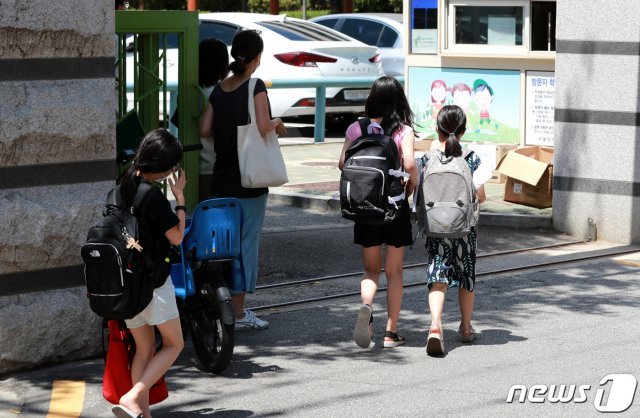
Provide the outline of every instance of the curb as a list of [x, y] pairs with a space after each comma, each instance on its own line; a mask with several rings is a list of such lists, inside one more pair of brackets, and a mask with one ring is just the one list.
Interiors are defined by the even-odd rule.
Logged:
[[[480, 212], [480, 226], [499, 226], [515, 228], [552, 228], [553, 224], [553, 220], [551, 216], [516, 214], [497, 213], [489, 212]], [[339, 200], [331, 197], [311, 195], [300, 193], [270, 192], [268, 196], [268, 203], [282, 204], [306, 209], [310, 209], [322, 211], [334, 211], [339, 213], [340, 209], [340, 204]]]
[[270, 192], [268, 196], [268, 202], [282, 204], [301, 208], [318, 210], [323, 211], [334, 211], [339, 212], [340, 208], [340, 203], [338, 199], [330, 198], [332, 197], [311, 195], [300, 193], [290, 193], [282, 192], [274, 193]]
[[480, 212], [480, 227], [485, 226], [499, 226], [515, 228], [553, 228], [553, 220], [551, 216], [517, 214], [487, 212]]

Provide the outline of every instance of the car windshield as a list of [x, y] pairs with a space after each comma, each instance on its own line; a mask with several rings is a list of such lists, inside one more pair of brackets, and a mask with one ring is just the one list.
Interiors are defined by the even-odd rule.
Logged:
[[269, 21], [267, 22], [257, 22], [257, 24], [277, 33], [292, 41], [349, 41], [350, 39], [337, 33], [328, 31], [324, 28], [320, 29], [313, 25], [300, 22], [290, 21], [286, 21], [282, 22], [278, 21]]

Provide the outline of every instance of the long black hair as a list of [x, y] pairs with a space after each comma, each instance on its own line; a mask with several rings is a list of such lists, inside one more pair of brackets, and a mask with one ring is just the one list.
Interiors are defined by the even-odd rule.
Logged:
[[232, 42], [231, 56], [235, 60], [229, 65], [229, 69], [236, 75], [245, 73], [247, 68], [247, 64], [263, 52], [264, 44], [259, 32], [255, 30], [242, 30], [235, 35]]
[[445, 105], [439, 112], [437, 118], [437, 126], [440, 133], [446, 137], [445, 152], [446, 157], [452, 156], [456, 157], [462, 155], [462, 148], [459, 140], [466, 130], [466, 116], [463, 110], [458, 105]]
[[388, 76], [382, 76], [375, 81], [372, 86], [368, 97], [365, 104], [365, 113], [370, 118], [383, 118], [381, 125], [386, 135], [391, 135], [402, 125], [413, 127], [414, 123], [413, 119], [413, 115], [402, 86], [394, 77]]
[[168, 171], [175, 167], [181, 159], [183, 151], [182, 146], [177, 138], [168, 131], [160, 128], [149, 132], [142, 140], [137, 150], [134, 158], [131, 164], [121, 178], [120, 185], [122, 198], [128, 204], [132, 203], [141, 179], [136, 172], [145, 173], [163, 173]]
[[218, 38], [207, 38], [200, 42], [199, 47], [199, 86], [209, 87], [224, 79], [229, 71], [229, 56], [226, 44]]

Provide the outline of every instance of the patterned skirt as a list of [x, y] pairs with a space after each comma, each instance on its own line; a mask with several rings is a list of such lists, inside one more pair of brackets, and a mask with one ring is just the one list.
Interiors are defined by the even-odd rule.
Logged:
[[439, 238], [427, 237], [425, 246], [428, 254], [428, 263], [426, 274], [427, 282], [430, 288], [432, 283], [445, 283], [450, 287], [462, 287], [471, 292], [475, 289], [475, 272], [476, 256], [477, 236], [475, 230], [473, 230], [467, 237], [453, 239], [447, 238]]

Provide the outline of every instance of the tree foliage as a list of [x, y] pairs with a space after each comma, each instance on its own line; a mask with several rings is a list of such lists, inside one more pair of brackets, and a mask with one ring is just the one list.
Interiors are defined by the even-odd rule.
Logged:
[[[270, 0], [199, 0], [199, 9], [203, 11], [224, 12], [222, 11], [232, 12], [245, 11], [257, 13], [269, 13]], [[402, 0], [355, 0], [354, 5], [354, 11], [359, 12], [389, 12], [402, 13]], [[130, 9], [136, 9], [142, 7], [148, 10], [187, 10], [187, 0], [128, 0], [130, 5]], [[341, 13], [343, 10], [343, 0], [307, 0], [307, 10], [327, 10], [333, 13]], [[299, 11], [302, 7], [302, 0], [279, 0], [279, 9], [282, 11]]]

